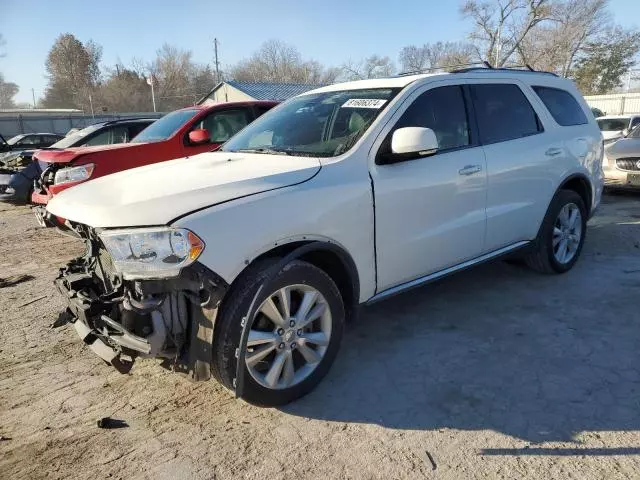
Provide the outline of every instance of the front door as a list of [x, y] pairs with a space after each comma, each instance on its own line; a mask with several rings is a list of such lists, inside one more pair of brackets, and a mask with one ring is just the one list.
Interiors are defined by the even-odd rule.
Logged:
[[438, 140], [439, 148], [436, 154], [389, 164], [372, 163], [371, 170], [375, 200], [376, 257], [377, 261], [377, 292], [447, 268], [478, 256], [483, 252], [486, 216], [485, 209], [487, 183], [485, 156], [472, 127], [465, 90], [461, 85], [432, 86], [428, 89], [419, 90], [412, 95], [404, 112], [396, 112], [387, 130], [382, 133], [384, 139], [377, 152], [371, 152], [378, 160], [390, 147], [390, 140], [394, 130], [403, 127], [428, 127], [434, 131]]

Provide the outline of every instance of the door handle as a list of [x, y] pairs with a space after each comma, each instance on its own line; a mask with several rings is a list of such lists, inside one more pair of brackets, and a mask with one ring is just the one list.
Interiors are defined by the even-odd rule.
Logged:
[[481, 165], [468, 165], [459, 170], [459, 174], [467, 176], [470, 175], [481, 172], [483, 170], [482, 169]]
[[557, 156], [563, 153], [563, 150], [560, 148], [549, 148], [545, 153], [546, 156], [548, 156], [552, 157]]

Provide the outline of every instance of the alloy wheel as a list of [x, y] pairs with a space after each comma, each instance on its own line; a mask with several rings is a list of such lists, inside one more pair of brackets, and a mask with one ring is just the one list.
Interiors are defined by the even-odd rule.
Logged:
[[262, 386], [271, 389], [284, 389], [299, 384], [315, 370], [324, 356], [330, 341], [332, 320], [330, 308], [326, 300], [318, 290], [308, 285], [299, 284], [283, 287], [270, 294], [261, 304], [253, 318], [250, 327], [245, 355], [245, 363], [252, 378]]
[[579, 207], [573, 203], [568, 203], [563, 206], [558, 215], [554, 224], [552, 242], [554, 258], [561, 264], [567, 264], [576, 256], [582, 237], [582, 216]]

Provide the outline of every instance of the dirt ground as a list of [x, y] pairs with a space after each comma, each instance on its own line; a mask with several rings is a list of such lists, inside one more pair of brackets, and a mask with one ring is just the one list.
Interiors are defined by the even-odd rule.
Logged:
[[[38, 228], [29, 208], [0, 206], [0, 331], [0, 479], [73, 479], [354, 478], [363, 479], [564, 478], [587, 479], [640, 478], [640, 318], [638, 307], [640, 284], [640, 195], [607, 196], [597, 217], [592, 218], [582, 258], [569, 274], [549, 278], [499, 261], [367, 308], [348, 328], [336, 363], [316, 392], [283, 409], [261, 409], [237, 400], [215, 382], [195, 383], [161, 368], [156, 360], [139, 361], [129, 375], [120, 375], [85, 348], [70, 327], [50, 329], [63, 305], [52, 283], [57, 267], [82, 250], [78, 241]], [[127, 422], [127, 429], [98, 430], [96, 420], [107, 415]]]

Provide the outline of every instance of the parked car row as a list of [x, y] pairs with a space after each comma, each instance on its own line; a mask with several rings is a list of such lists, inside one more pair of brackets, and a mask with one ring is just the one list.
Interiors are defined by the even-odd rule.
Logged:
[[[120, 140], [107, 147], [100, 143], [100, 136], [94, 137], [80, 148], [65, 148], [41, 150], [36, 155], [41, 173], [36, 181], [31, 200], [36, 206], [35, 212], [39, 222], [44, 226], [64, 226], [62, 219], [47, 214], [45, 207], [51, 198], [62, 191], [86, 181], [124, 170], [173, 159], [192, 156], [216, 148], [256, 118], [274, 106], [276, 102], [243, 102], [189, 107], [169, 113], [146, 128], [127, 143], [127, 125], [120, 125], [118, 130], [113, 132]], [[138, 188], [154, 188], [143, 182]]]
[[101, 359], [126, 373], [140, 356], [160, 358], [173, 369], [199, 380], [214, 377], [239, 396], [259, 405], [278, 405], [295, 400], [313, 389], [328, 371], [338, 351], [346, 321], [355, 316], [360, 307], [492, 259], [516, 255], [538, 272], [554, 274], [570, 271], [580, 255], [589, 218], [598, 207], [603, 187], [603, 138], [592, 113], [572, 82], [544, 72], [470, 68], [446, 74], [416, 74], [331, 85], [305, 93], [276, 106], [262, 103], [228, 104], [175, 111], [144, 130], [130, 144], [40, 151], [35, 155], [43, 169], [33, 196], [43, 220], [83, 237], [87, 252], [62, 269], [55, 283], [68, 304], [65, 320]]
[[[0, 201], [16, 204], [22, 204], [30, 202], [34, 187], [34, 182], [38, 180], [42, 173], [42, 164], [32, 159], [36, 151], [53, 151], [89, 145], [97, 146], [125, 142], [129, 141], [145, 128], [155, 121], [151, 119], [127, 119], [98, 123], [87, 127], [83, 129], [70, 132], [64, 137], [56, 135], [57, 141], [52, 144], [39, 144], [38, 149], [22, 150], [17, 157], [12, 160], [5, 160], [5, 166], [0, 171]], [[53, 139], [54, 135], [48, 135]]]

